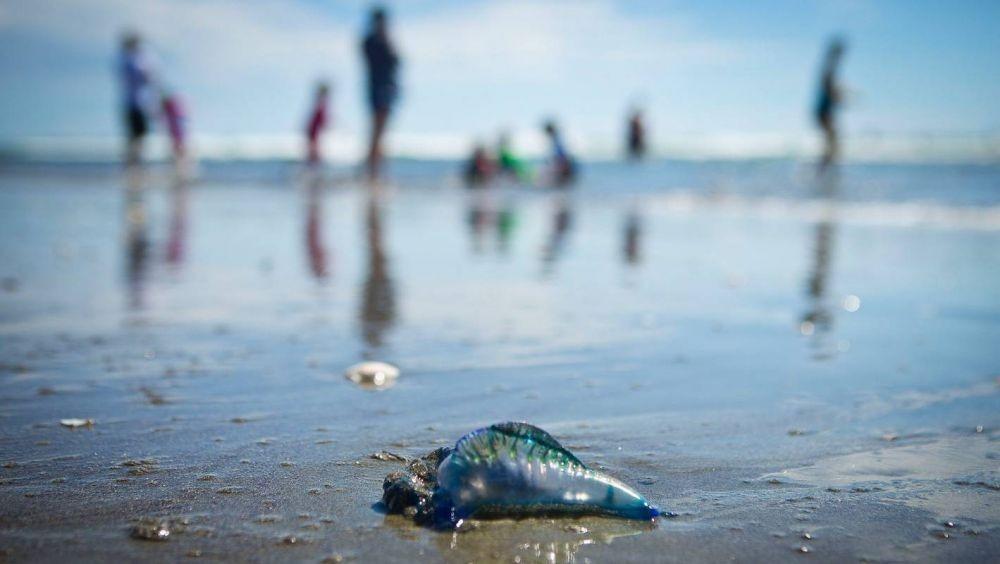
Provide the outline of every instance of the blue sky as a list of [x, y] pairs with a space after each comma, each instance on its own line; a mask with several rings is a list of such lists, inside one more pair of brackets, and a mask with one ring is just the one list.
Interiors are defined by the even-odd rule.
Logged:
[[[561, 2], [449, 0], [390, 1], [394, 29], [404, 60], [404, 96], [393, 129], [402, 143], [455, 143], [475, 136], [492, 137], [501, 126], [520, 132], [533, 130], [543, 115], [557, 115], [575, 137], [601, 147], [619, 142], [625, 110], [635, 100], [645, 106], [656, 138], [679, 140], [688, 137], [797, 139], [811, 134], [809, 115], [823, 43], [833, 33], [845, 33], [851, 45], [844, 67], [844, 80], [854, 93], [844, 123], [850, 134], [996, 133], [1000, 128], [1000, 36], [994, 28], [1000, 20], [1000, 2], [817, 0], [742, 2], [704, 0], [691, 2], [587, 0]], [[336, 83], [334, 137], [352, 142], [366, 130], [357, 45], [368, 2], [324, 0], [0, 0], [0, 140], [36, 137], [112, 137], [120, 130], [113, 62], [120, 29], [133, 27], [146, 33], [162, 76], [189, 101], [195, 135], [229, 137], [295, 136], [302, 125], [311, 87], [317, 77], [328, 77]]]

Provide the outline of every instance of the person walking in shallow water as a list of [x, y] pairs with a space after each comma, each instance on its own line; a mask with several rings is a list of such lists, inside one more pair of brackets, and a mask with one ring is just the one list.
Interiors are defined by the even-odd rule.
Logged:
[[385, 9], [379, 7], [372, 10], [371, 17], [371, 26], [368, 34], [362, 42], [362, 50], [368, 76], [368, 99], [372, 114], [371, 137], [366, 163], [367, 173], [370, 180], [379, 177], [383, 156], [382, 140], [387, 123], [398, 94], [397, 72], [399, 65], [399, 58], [393, 45], [388, 36], [387, 15]]
[[824, 171], [835, 161], [839, 154], [839, 133], [836, 118], [837, 113], [843, 101], [843, 91], [838, 79], [839, 66], [846, 48], [845, 42], [839, 38], [834, 38], [828, 45], [823, 66], [815, 110], [815, 118], [823, 133], [824, 139], [824, 149], [820, 164], [820, 172]]
[[123, 105], [127, 144], [125, 162], [129, 165], [138, 164], [141, 159], [142, 143], [149, 129], [149, 122], [147, 110], [149, 91], [152, 80], [151, 68], [142, 50], [141, 39], [139, 35], [133, 32], [126, 32], [122, 38], [119, 71], [123, 92]]

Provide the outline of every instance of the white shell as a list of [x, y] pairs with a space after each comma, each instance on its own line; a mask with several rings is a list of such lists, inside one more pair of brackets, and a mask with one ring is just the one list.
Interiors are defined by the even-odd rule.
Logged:
[[69, 419], [61, 419], [60, 424], [66, 427], [75, 428], [87, 426], [87, 427], [92, 426], [95, 422], [91, 419], [87, 419], [71, 418]]
[[397, 367], [387, 363], [376, 361], [366, 361], [354, 365], [348, 368], [345, 372], [345, 377], [361, 387], [368, 389], [386, 389], [393, 386], [400, 375], [400, 371]]

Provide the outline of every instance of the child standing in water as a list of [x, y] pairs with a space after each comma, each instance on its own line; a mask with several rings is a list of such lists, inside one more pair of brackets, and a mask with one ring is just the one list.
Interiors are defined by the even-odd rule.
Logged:
[[327, 106], [329, 91], [329, 87], [324, 81], [317, 86], [314, 104], [306, 128], [307, 144], [308, 148], [307, 153], [307, 161], [310, 165], [314, 165], [319, 162], [321, 157], [320, 142], [320, 137], [328, 122]]
[[508, 175], [521, 182], [526, 183], [531, 182], [531, 176], [530, 171], [524, 162], [518, 158], [511, 147], [510, 136], [505, 132], [500, 134], [497, 147], [497, 163], [500, 173]]
[[185, 124], [187, 117], [182, 103], [177, 95], [165, 90], [161, 94], [161, 111], [171, 142], [175, 163], [180, 163], [184, 158], [186, 154], [185, 135]]

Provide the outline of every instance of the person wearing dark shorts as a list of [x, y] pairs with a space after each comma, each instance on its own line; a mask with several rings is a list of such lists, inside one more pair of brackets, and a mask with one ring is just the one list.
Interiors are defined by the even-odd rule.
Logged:
[[126, 117], [128, 126], [128, 140], [131, 142], [141, 140], [148, 132], [148, 128], [147, 119], [144, 113], [140, 108], [134, 107], [129, 107], [126, 111]]
[[369, 179], [376, 179], [379, 175], [383, 157], [382, 140], [387, 122], [398, 95], [397, 71], [399, 64], [399, 58], [388, 36], [387, 21], [387, 12], [382, 8], [374, 8], [371, 14], [371, 29], [362, 42], [362, 51], [368, 73], [368, 99], [372, 114], [371, 138], [366, 163], [367, 172]]
[[147, 90], [151, 81], [150, 71], [141, 51], [141, 40], [137, 34], [130, 32], [123, 36], [120, 64], [120, 72], [123, 89], [124, 115], [127, 134], [127, 143], [126, 164], [134, 164], [140, 161], [141, 156], [142, 142], [149, 129], [146, 107]]
[[841, 59], [846, 48], [843, 39], [835, 38], [830, 42], [825, 57], [816, 104], [814, 111], [814, 117], [824, 136], [824, 149], [820, 164], [820, 172], [824, 171], [836, 158], [839, 152], [839, 134], [836, 119], [836, 114], [842, 102], [841, 90], [837, 76]]

